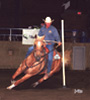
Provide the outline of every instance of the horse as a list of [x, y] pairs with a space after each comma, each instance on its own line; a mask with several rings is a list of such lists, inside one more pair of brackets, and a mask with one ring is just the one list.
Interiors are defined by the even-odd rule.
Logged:
[[[62, 59], [60, 52], [59, 52], [55, 49], [53, 49], [53, 60], [50, 73], [48, 76], [46, 76], [47, 70], [48, 54], [48, 53], [52, 52], [50, 51], [46, 48], [46, 42], [42, 39], [38, 38], [36, 39], [35, 40], [34, 45], [34, 49], [27, 58], [24, 59], [16, 71], [13, 75], [12, 77], [12, 81], [11, 85], [6, 88], [10, 90], [12, 89], [20, 84], [26, 80], [30, 78], [35, 75], [40, 74], [38, 75], [44, 74], [44, 76], [36, 82], [32, 84], [34, 85], [31, 86], [35, 87], [43, 82], [43, 81], [48, 79], [49, 78], [55, 73], [59, 71], [60, 71], [61, 67], [61, 57]], [[19, 79], [15, 81], [16, 77], [22, 73], [23, 73], [24, 71], [25, 75]]]

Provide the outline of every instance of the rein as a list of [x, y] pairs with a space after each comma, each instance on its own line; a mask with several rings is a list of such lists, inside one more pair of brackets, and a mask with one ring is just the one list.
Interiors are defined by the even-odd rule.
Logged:
[[[46, 66], [48, 59], [46, 58], [49, 53], [53, 51], [58, 47], [60, 46], [58, 44], [57, 46], [52, 49], [52, 50], [47, 53], [46, 54], [44, 49], [44, 53], [45, 53], [42, 57], [41, 55], [41, 59], [43, 57], [45, 58], [43, 59], [37, 63], [38, 64], [32, 65], [36, 62], [32, 63], [32, 64], [30, 68], [32, 68], [40, 64], [44, 61], [45, 61], [45, 66]], [[26, 63], [26, 62], [25, 60], [26, 69], [29, 68]], [[35, 51], [31, 52], [34, 53], [34, 52]], [[48, 42], [50, 42], [49, 40]], [[56, 41], [56, 43], [57, 43], [57, 42]], [[40, 66], [40, 68], [41, 68], [41, 67]]]
[[43, 57], [47, 55], [51, 52], [53, 51], [58, 47], [60, 46], [58, 44], [57, 46], [47, 53], [43, 56], [41, 57]]
[[[37, 63], [37, 64], [33, 65], [35, 62], [34, 63], [33, 62], [30, 68], [32, 68], [42, 63], [42, 62], [45, 61], [45, 67], [47, 63], [47, 58], [45, 56], [41, 56], [41, 58], [44, 57], [42, 60]], [[25, 60], [25, 64], [27, 68], [26, 69], [30, 67], [28, 67]], [[32, 53], [34, 53], [34, 51]], [[33, 65], [33, 66], [32, 65]]]

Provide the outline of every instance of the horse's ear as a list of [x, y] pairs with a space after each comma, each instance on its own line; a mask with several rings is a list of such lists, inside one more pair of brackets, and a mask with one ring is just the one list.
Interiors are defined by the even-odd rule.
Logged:
[[42, 36], [37, 36], [37, 39], [44, 40], [45, 36], [46, 35]]
[[35, 35], [35, 40], [37, 37], [37, 35]]

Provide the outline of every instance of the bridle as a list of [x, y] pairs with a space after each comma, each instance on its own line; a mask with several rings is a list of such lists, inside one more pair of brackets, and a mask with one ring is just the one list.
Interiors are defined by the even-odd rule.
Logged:
[[[40, 66], [39, 70], [41, 67], [44, 60], [45, 62], [44, 68], [45, 67], [46, 67], [48, 59], [47, 60], [48, 56], [47, 54], [46, 56], [46, 52], [44, 48], [42, 48], [42, 51], [38, 50], [36, 50], [34, 47], [34, 49], [30, 55], [33, 54], [33, 57], [35, 57], [35, 61], [29, 66], [28, 67], [26, 62], [25, 61], [26, 68], [32, 68], [38, 66], [36, 65], [40, 65]], [[39, 57], [40, 60], [37, 60], [37, 56], [35, 54], [36, 51], [38, 51], [42, 52], [40, 53], [44, 55], [40, 56], [40, 59]], [[34, 65], [35, 62], [39, 62], [38, 63]]]
[[[42, 46], [42, 50], [36, 49], [35, 50], [35, 46], [34, 45], [34, 49], [32, 53], [31, 54], [33, 53], [33, 55], [35, 58], [35, 62], [34, 61], [30, 66], [30, 68], [32, 68], [40, 64], [40, 69], [44, 60], [45, 61], [45, 65], [43, 66], [46, 66], [48, 61], [48, 55], [51, 51], [55, 50], [55, 48], [50, 51], [47, 53], [46, 52], [44, 48], [44, 46]], [[39, 59], [36, 55], [35, 52], [36, 52], [39, 51], [41, 55], [39, 55]], [[28, 67], [25, 61], [25, 65], [29, 68], [29, 65]], [[36, 62], [39, 62], [37, 64], [33, 65], [35, 63]], [[58, 47], [57, 45], [56, 48]], [[43, 55], [42, 56], [42, 54], [43, 54]], [[41, 61], [41, 59], [42, 59], [42, 60]]]

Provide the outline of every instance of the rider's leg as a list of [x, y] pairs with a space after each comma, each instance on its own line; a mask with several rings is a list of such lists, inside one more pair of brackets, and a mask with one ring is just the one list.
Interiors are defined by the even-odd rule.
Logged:
[[[53, 51], [52, 50], [53, 50], [53, 45], [48, 45], [46, 46], [49, 49], [49, 51], [52, 51], [48, 54], [47, 74], [42, 78], [33, 84], [33, 87], [36, 87], [38, 84], [42, 83], [45, 80], [49, 78], [52, 75], [51, 68], [52, 67], [52, 60], [53, 60]], [[48, 74], [48, 75], [47, 75]]]
[[48, 58], [47, 71], [48, 75], [49, 74], [51, 70], [52, 63], [53, 57], [53, 50], [52, 52], [53, 48], [53, 45], [47, 45], [46, 47], [49, 49], [50, 53], [48, 54]]
[[25, 58], [27, 58], [29, 54], [33, 51], [34, 47], [33, 46], [29, 47], [29, 48], [26, 54]]

